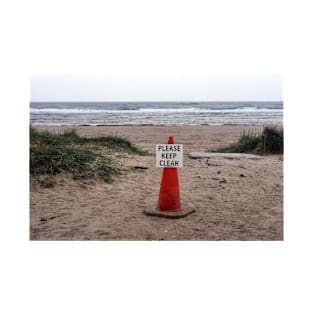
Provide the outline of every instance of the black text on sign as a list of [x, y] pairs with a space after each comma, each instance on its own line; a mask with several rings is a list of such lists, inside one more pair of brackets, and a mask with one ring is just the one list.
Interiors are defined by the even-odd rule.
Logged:
[[156, 166], [159, 167], [182, 167], [183, 165], [183, 145], [181, 144], [157, 144], [156, 147]]

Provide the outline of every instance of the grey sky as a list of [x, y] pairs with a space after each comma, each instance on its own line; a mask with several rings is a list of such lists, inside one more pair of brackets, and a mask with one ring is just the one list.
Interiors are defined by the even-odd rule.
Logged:
[[78, 76], [62, 75], [33, 75], [31, 78], [31, 102], [40, 101], [240, 101], [282, 101], [282, 86], [280, 76], [216, 76], [156, 77], [135, 77], [137, 76], [112, 77], [84, 75]]

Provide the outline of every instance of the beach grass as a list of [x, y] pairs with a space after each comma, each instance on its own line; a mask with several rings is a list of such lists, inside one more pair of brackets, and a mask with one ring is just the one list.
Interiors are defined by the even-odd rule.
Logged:
[[33, 127], [30, 127], [30, 145], [47, 145], [52, 146], [69, 145], [95, 145], [107, 147], [117, 151], [117, 150], [126, 152], [130, 154], [148, 155], [148, 152], [139, 148], [131, 143], [128, 139], [117, 136], [104, 136], [87, 138], [78, 135], [75, 129], [65, 130], [63, 133], [57, 134], [46, 131], [39, 131]]
[[244, 153], [267, 154], [283, 154], [284, 132], [282, 127], [268, 126], [263, 128], [263, 130], [261, 133], [253, 131], [244, 132], [240, 137], [238, 141], [227, 146], [216, 149], [210, 152], [233, 153]]
[[[62, 133], [56, 134], [46, 131], [40, 131], [30, 126], [30, 175], [37, 177], [40, 186], [45, 187], [52, 187], [54, 184], [53, 176], [63, 172], [72, 174], [73, 179], [88, 179], [99, 178], [108, 183], [112, 182], [114, 177], [123, 173], [123, 168], [120, 163], [114, 157], [117, 153], [121, 153], [143, 155], [147, 155], [148, 153], [132, 144], [128, 139], [116, 136], [112, 136], [94, 137], [88, 138], [80, 136], [75, 130], [67, 130]], [[45, 175], [43, 180], [41, 175]]]

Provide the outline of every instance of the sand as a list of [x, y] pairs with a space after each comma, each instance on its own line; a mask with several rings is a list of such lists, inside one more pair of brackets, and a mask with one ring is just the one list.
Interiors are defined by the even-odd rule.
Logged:
[[[142, 148], [154, 153], [156, 144], [166, 143], [169, 135], [174, 136], [175, 143], [184, 144], [184, 167], [179, 170], [181, 200], [184, 207], [194, 207], [195, 212], [181, 219], [169, 219], [145, 215], [143, 212], [146, 207], [156, 206], [159, 192], [162, 170], [155, 167], [155, 156], [129, 156], [122, 161], [127, 165], [147, 167], [147, 169], [138, 169], [116, 179], [111, 185], [97, 180], [92, 184], [84, 185], [63, 174], [57, 177], [58, 184], [51, 188], [43, 188], [30, 184], [30, 240], [214, 240], [283, 240], [283, 155], [266, 156], [261, 159], [240, 159], [231, 160], [217, 157], [210, 159], [191, 159], [186, 155], [191, 152], [205, 152], [209, 148], [216, 148], [236, 141], [244, 130], [257, 130], [261, 128], [250, 126], [92, 126], [76, 127], [79, 134], [89, 136], [114, 134], [126, 137]], [[66, 127], [37, 127], [60, 133]]]

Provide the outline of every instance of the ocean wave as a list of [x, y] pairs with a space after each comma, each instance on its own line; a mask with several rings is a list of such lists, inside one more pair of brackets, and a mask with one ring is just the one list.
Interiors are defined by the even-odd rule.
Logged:
[[129, 110], [122, 109], [118, 110], [112, 109], [83, 109], [75, 108], [71, 109], [67, 108], [30, 108], [30, 113], [33, 114], [96, 114], [102, 113], [107, 114], [147, 114], [186, 113], [216, 113], [214, 114], [223, 113], [250, 113], [257, 112], [255, 113], [265, 112], [270, 113], [281, 112], [284, 110], [280, 108], [273, 108], [245, 107], [222, 109], [214, 109], [198, 108], [192, 107], [190, 108], [150, 108], [128, 109]]
[[42, 114], [46, 113], [59, 114], [84, 114], [103, 113], [124, 113], [132, 111], [133, 110], [112, 110], [92, 109], [76, 109], [78, 108], [72, 109], [64, 108], [60, 109], [54, 108], [43, 108], [45, 109], [30, 108], [30, 113], [33, 114]]

